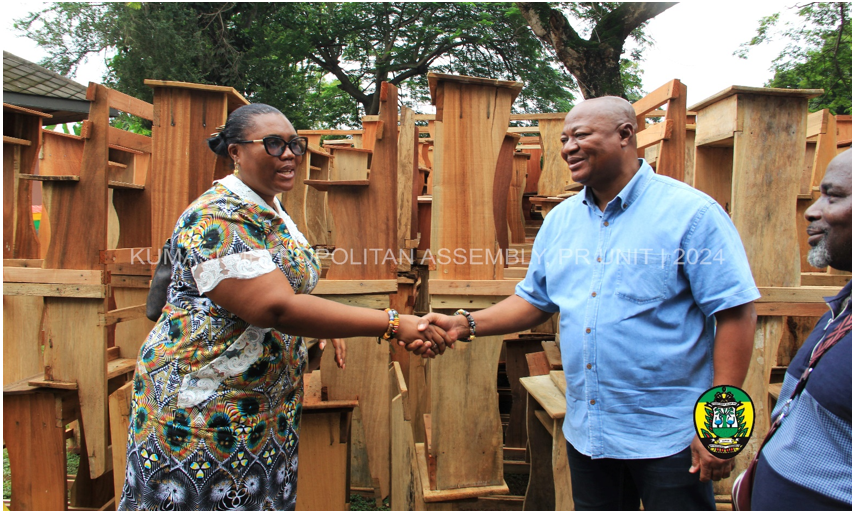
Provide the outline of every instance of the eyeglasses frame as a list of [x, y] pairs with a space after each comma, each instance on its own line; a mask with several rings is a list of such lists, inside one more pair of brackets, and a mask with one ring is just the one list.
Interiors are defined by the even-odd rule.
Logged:
[[[257, 140], [239, 140], [232, 143], [263, 143], [264, 148], [268, 155], [275, 157], [279, 157], [284, 154], [284, 153], [288, 147], [295, 156], [302, 156], [307, 152], [308, 140], [306, 137], [297, 136], [287, 141], [281, 137], [276, 135], [270, 135]], [[282, 150], [281, 154], [275, 155], [270, 152], [266, 142], [267, 139], [276, 139], [282, 141], [285, 149]], [[293, 144], [298, 140], [304, 140], [304, 152], [298, 154], [293, 150]]]

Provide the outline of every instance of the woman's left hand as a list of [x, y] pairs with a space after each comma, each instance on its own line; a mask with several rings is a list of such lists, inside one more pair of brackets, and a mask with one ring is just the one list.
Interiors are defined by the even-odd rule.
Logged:
[[[334, 357], [337, 364], [340, 369], [345, 369], [346, 345], [344, 339], [335, 338], [331, 340], [335, 353]], [[326, 344], [328, 340], [326, 339], [322, 339], [319, 341], [320, 345], [320, 350], [324, 350]]]

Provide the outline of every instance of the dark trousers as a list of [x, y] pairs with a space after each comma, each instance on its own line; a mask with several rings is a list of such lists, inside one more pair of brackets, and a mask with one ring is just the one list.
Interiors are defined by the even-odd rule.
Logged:
[[593, 459], [580, 453], [568, 442], [568, 455], [575, 511], [637, 511], [641, 500], [645, 511], [716, 511], [712, 482], [700, 483], [698, 473], [690, 474], [691, 452], [689, 448], [669, 457], [653, 459], [621, 460], [617, 459]]

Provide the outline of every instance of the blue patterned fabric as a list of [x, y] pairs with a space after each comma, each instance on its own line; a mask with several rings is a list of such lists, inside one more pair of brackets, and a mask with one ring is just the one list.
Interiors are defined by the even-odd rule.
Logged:
[[848, 334], [827, 350], [810, 375], [802, 394], [785, 406], [799, 379], [807, 367], [812, 353], [819, 342], [851, 312], [847, 309], [840, 311], [840, 303], [850, 295], [852, 288], [851, 282], [834, 299], [828, 300], [831, 310], [821, 318], [814, 330], [799, 350], [788, 368], [777, 405], [772, 415], [773, 421], [783, 411], [786, 415], [777, 431], [763, 448], [755, 480], [752, 509], [756, 511], [797, 510], [801, 509], [820, 510], [852, 509], [852, 333]]
[[695, 402], [712, 384], [712, 358], [715, 330], [713, 313], [753, 301], [759, 297], [739, 235], [725, 211], [707, 195], [671, 178], [656, 175], [644, 160], [638, 172], [602, 213], [588, 188], [563, 202], [547, 215], [535, 241], [530, 266], [524, 280], [516, 288], [516, 294], [543, 311], [560, 313], [560, 344], [567, 385], [567, 409], [562, 432], [580, 453], [595, 458], [639, 459], [671, 456], [687, 447], [695, 434], [692, 417]]
[[274, 210], [232, 175], [213, 186], [187, 208], [178, 221], [172, 237], [173, 272], [166, 307], [143, 345], [137, 362], [127, 454], [126, 482], [117, 508], [122, 511], [143, 510], [207, 511], [242, 510], [282, 511], [295, 509], [300, 412], [303, 392], [302, 375], [308, 353], [302, 338], [274, 330], [256, 328], [208, 299], [199, 288], [213, 289], [216, 279], [201, 287], [194, 277], [207, 267], [209, 275], [221, 275], [218, 266], [229, 260], [233, 276], [247, 277], [273, 271], [282, 271], [296, 293], [309, 293], [317, 283], [320, 269], [317, 257], [301, 235], [289, 228], [277, 202]]

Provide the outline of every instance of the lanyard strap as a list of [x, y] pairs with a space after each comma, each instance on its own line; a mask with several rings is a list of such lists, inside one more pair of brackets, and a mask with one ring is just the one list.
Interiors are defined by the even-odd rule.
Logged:
[[[807, 367], [798, 381], [794, 390], [784, 406], [789, 406], [792, 401], [803, 391], [811, 373], [818, 362], [825, 352], [852, 330], [852, 313], [850, 313], [828, 334], [816, 346], [811, 356]], [[777, 417], [769, 429], [759, 450], [758, 454], [779, 427], [781, 422], [786, 416], [786, 409]]]

